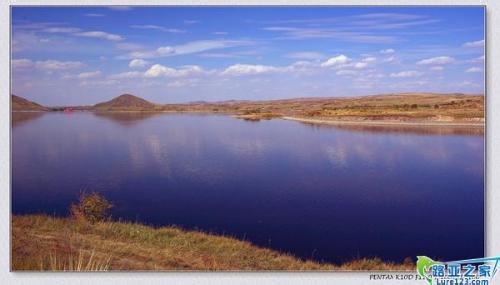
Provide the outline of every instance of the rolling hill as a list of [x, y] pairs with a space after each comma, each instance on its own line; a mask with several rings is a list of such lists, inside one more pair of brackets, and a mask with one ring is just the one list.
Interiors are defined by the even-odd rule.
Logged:
[[155, 109], [155, 104], [136, 96], [129, 94], [123, 94], [119, 96], [112, 99], [112, 100], [96, 104], [92, 108], [93, 110], [100, 111], [150, 111]]
[[12, 111], [49, 111], [49, 108], [46, 107], [34, 102], [30, 101], [26, 99], [12, 94], [11, 97], [11, 107]]

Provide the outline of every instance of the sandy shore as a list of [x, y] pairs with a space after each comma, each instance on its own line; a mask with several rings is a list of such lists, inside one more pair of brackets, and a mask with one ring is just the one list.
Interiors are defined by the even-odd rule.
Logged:
[[353, 121], [337, 120], [315, 119], [304, 118], [284, 116], [282, 119], [302, 122], [307, 123], [319, 124], [340, 125], [362, 125], [385, 126], [411, 126], [420, 127], [418, 126], [426, 127], [430, 126], [443, 127], [469, 127], [484, 128], [485, 125], [484, 122], [441, 122], [429, 121], [415, 122], [381, 121]]

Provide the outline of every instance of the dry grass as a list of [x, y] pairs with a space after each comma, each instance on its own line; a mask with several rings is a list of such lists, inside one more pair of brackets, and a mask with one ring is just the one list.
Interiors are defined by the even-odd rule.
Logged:
[[370, 96], [338, 98], [322, 98], [292, 99], [265, 101], [238, 101], [211, 103], [156, 105], [157, 111], [194, 111], [219, 112], [237, 114], [239, 118], [251, 120], [269, 119], [282, 116], [357, 121], [361, 120], [378, 121], [408, 121], [419, 122], [423, 121], [446, 122], [484, 122], [484, 96], [478, 95], [421, 93], [407, 93], [403, 94], [394, 94]]
[[[444, 122], [473, 123], [484, 122], [484, 95], [421, 93], [403, 93], [399, 94], [388, 94], [356, 97], [306, 98], [298, 98], [278, 100], [256, 101], [240, 101], [236, 100], [220, 102], [197, 102], [181, 104], [156, 104], [126, 93], [109, 101], [90, 106], [73, 106], [73, 110], [83, 110], [99, 112], [142, 112], [146, 113], [159, 112], [195, 112], [232, 114], [247, 120], [253, 120], [270, 119], [283, 116], [302, 118], [310, 118], [326, 120], [363, 121], [423, 122]], [[22, 98], [13, 96], [13, 110], [32, 110], [36, 103], [30, 102]], [[52, 107], [52, 111], [64, 110], [64, 107]]]
[[111, 257], [104, 258], [102, 257], [96, 257], [94, 250], [89, 253], [81, 249], [76, 256], [73, 254], [58, 255], [58, 253], [51, 253], [48, 257], [44, 259], [42, 258], [40, 262], [40, 270], [57, 271], [107, 271], [109, 268], [109, 264]]
[[82, 224], [68, 218], [56, 218], [40, 215], [14, 216], [12, 223], [12, 270], [58, 270], [81, 271], [112, 270], [365, 270], [369, 269], [402, 270], [414, 270], [414, 264], [395, 264], [385, 263], [377, 259], [365, 259], [351, 262], [340, 266], [300, 260], [292, 256], [267, 249], [257, 247], [248, 242], [238, 240], [228, 237], [214, 235], [193, 231], [187, 231], [173, 227], [153, 228], [139, 224], [119, 222], [100, 222], [93, 224]]

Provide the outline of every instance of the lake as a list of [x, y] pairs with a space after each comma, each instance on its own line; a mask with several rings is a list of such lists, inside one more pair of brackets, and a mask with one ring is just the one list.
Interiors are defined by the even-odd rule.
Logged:
[[69, 205], [78, 199], [81, 190], [98, 191], [114, 204], [112, 218], [139, 222], [151, 225], [173, 225], [228, 235], [303, 258], [338, 263], [361, 257], [379, 257], [385, 260], [400, 262], [406, 257], [421, 255], [447, 260], [482, 257], [484, 252], [484, 129], [472, 128], [430, 127], [322, 126], [278, 119], [266, 121], [250, 122], [223, 115], [104, 113], [75, 112], [71, 113], [12, 113], [12, 213], [17, 214], [42, 213], [67, 216]]

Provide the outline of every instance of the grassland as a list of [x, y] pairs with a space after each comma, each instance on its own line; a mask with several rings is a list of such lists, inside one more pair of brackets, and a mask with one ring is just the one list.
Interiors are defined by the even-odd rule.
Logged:
[[401, 93], [354, 97], [306, 98], [298, 98], [278, 100], [258, 101], [234, 100], [218, 102], [195, 102], [180, 104], [156, 104], [130, 94], [124, 94], [105, 102], [99, 103], [92, 106], [45, 107], [13, 95], [13, 111], [32, 110], [42, 110], [60, 111], [68, 109], [82, 111], [105, 112], [140, 112], [144, 113], [163, 112], [196, 112], [229, 114], [241, 119], [256, 121], [277, 118], [292, 119], [307, 122], [340, 124], [341, 123], [352, 123], [363, 124], [367, 123], [421, 125], [429, 124], [470, 125], [483, 126], [485, 117], [484, 102], [484, 95], [421, 93]]
[[410, 262], [400, 264], [386, 263], [378, 259], [361, 259], [338, 265], [301, 260], [290, 255], [255, 246], [248, 242], [228, 237], [195, 231], [188, 231], [174, 227], [152, 228], [141, 224], [109, 221], [94, 224], [80, 223], [70, 218], [58, 218], [41, 215], [12, 216], [12, 270], [59, 270], [82, 271], [109, 270], [234, 270], [242, 271], [253, 270], [414, 270], [414, 265]]
[[297, 99], [243, 103], [238, 105], [238, 112], [242, 112], [249, 117], [258, 118], [260, 114], [273, 114], [273, 117], [281, 117], [311, 122], [354, 123], [391, 123], [420, 124], [427, 123], [442, 124], [446, 123], [460, 125], [481, 125], [484, 121], [484, 96], [480, 95], [414, 93], [402, 94], [369, 96], [350, 98], [329, 98]]

